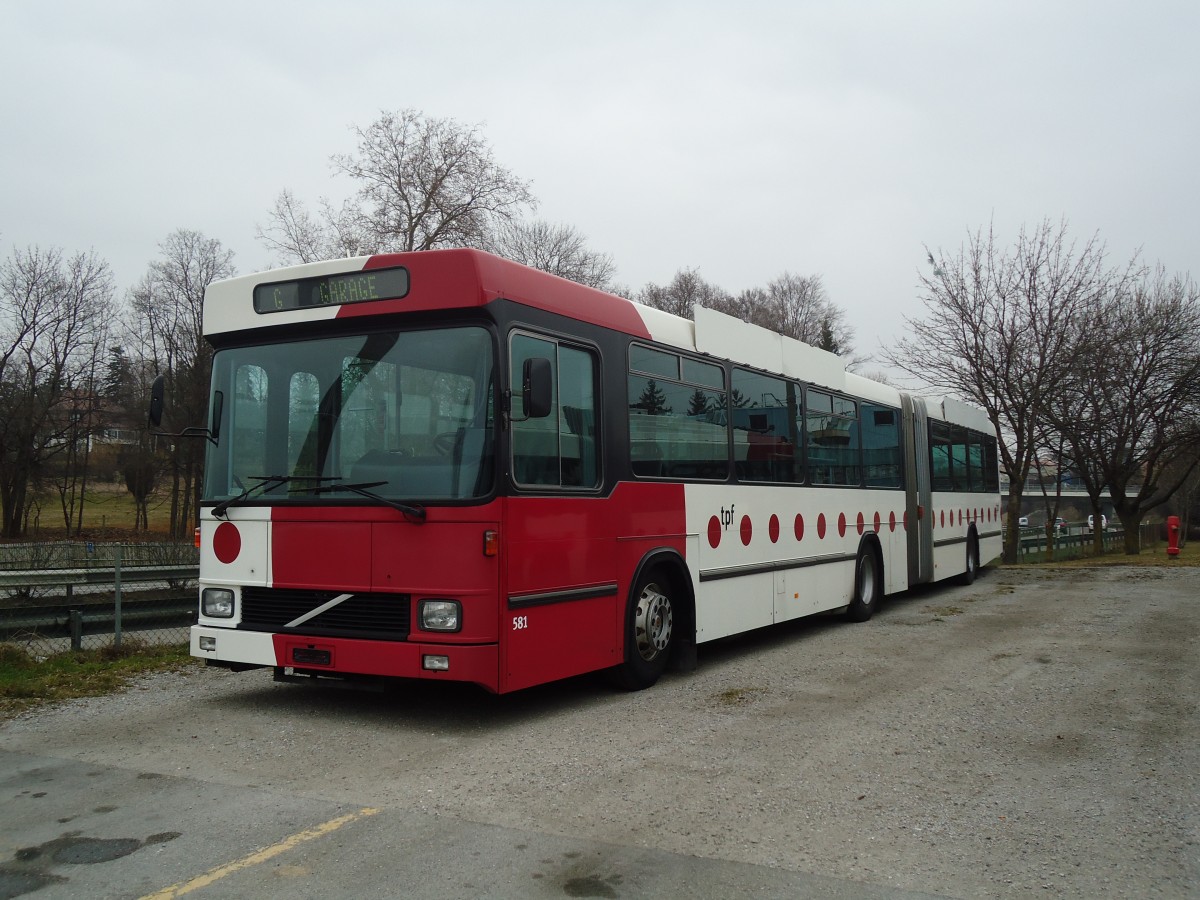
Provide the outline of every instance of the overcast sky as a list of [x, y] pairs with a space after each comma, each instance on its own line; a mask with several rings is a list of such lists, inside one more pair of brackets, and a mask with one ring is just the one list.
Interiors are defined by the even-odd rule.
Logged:
[[1147, 261], [1200, 277], [1200, 60], [1200, 5], [1193, 0], [1118, 2], [915, 0], [884, 2], [477, 2], [125, 2], [0, 0], [0, 254], [31, 245], [97, 251], [113, 268], [121, 295], [143, 274], [165, 236], [179, 228], [195, 229], [231, 248], [240, 273], [267, 268], [274, 262], [254, 233], [283, 187], [307, 202], [347, 196], [351, 186], [331, 173], [329, 156], [354, 150], [350, 125], [367, 126], [381, 111], [410, 108], [480, 126], [499, 163], [533, 184], [541, 218], [572, 225], [616, 261], [619, 281], [635, 290], [688, 267], [732, 293], [765, 283], [783, 272], [822, 276], [832, 299], [847, 311], [864, 355], [901, 333], [904, 315], [921, 315], [916, 286], [926, 247], [955, 250], [968, 232], [993, 221], [1006, 245], [1021, 225], [1065, 218], [1080, 241], [1098, 232], [1117, 264], [1141, 248]]

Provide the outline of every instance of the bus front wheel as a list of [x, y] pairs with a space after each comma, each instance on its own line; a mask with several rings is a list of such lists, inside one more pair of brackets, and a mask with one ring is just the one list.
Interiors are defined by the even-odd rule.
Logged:
[[673, 633], [675, 618], [671, 583], [660, 569], [643, 574], [632, 591], [626, 613], [624, 649], [624, 662], [610, 671], [611, 681], [625, 690], [641, 690], [654, 684], [665, 671], [673, 645]]

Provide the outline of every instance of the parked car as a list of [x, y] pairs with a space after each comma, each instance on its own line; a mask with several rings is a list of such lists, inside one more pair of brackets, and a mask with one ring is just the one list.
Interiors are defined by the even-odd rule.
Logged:
[[[1089, 514], [1087, 521], [1086, 532], [1090, 534], [1093, 530], [1094, 522], [1094, 516]], [[1101, 517], [1101, 531], [1107, 531], [1107, 517], [1103, 514]]]
[[1069, 528], [1067, 521], [1061, 517], [1055, 519], [1055, 533], [1061, 535], [1067, 533]]
[[1026, 516], [1020, 516], [1018, 522], [1018, 527], [1029, 527], [1029, 518]]

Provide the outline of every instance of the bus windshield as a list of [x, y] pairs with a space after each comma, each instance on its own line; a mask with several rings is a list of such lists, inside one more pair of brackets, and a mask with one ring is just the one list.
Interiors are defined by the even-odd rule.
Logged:
[[245, 502], [287, 500], [316, 503], [343, 503], [372, 495], [391, 500], [439, 501], [472, 499], [489, 494], [493, 484], [494, 364], [491, 336], [484, 328], [467, 326], [432, 330], [379, 332], [222, 349], [213, 358], [213, 392], [223, 392], [221, 429], [217, 443], [209, 447], [203, 499], [239, 503], [253, 485], [261, 484]]

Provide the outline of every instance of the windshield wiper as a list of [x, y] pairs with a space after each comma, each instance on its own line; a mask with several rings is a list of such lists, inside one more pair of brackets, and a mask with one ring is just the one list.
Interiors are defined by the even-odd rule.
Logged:
[[337, 483], [297, 489], [298, 491], [316, 493], [325, 493], [335, 491], [349, 491], [368, 499], [382, 503], [403, 513], [405, 516], [420, 522], [425, 522], [427, 514], [425, 508], [417, 504], [409, 504], [387, 498], [369, 489], [389, 483], [385, 481], [376, 481], [353, 484], [343, 483]]
[[281, 485], [293, 481], [325, 481], [336, 480], [342, 476], [309, 476], [287, 475], [269, 475], [267, 476], [248, 476], [250, 480], [257, 482], [248, 488], [243, 489], [240, 493], [221, 502], [213, 507], [212, 512], [215, 517], [224, 517], [229, 507], [240, 503], [257, 494], [264, 494]]
[[215, 505], [212, 510], [212, 514], [216, 517], [224, 517], [229, 507], [237, 504], [249, 498], [257, 492], [263, 493], [289, 480], [289, 476], [273, 475], [269, 476], [250, 476], [256, 483], [244, 489], [238, 494]]
[[[291, 493], [309, 492], [318, 493], [345, 490], [394, 508], [410, 518], [423, 522], [426, 518], [426, 508], [416, 504], [408, 504], [392, 500], [374, 492], [369, 489], [388, 483], [385, 481], [352, 484], [340, 483], [315, 485], [310, 487], [292, 487]], [[264, 494], [283, 484], [294, 481], [307, 481], [338, 482], [343, 476], [323, 476], [272, 475], [250, 477], [255, 483], [238, 494], [219, 503], [213, 507], [212, 512], [215, 517], [224, 517], [229, 507], [243, 502], [256, 494]]]

